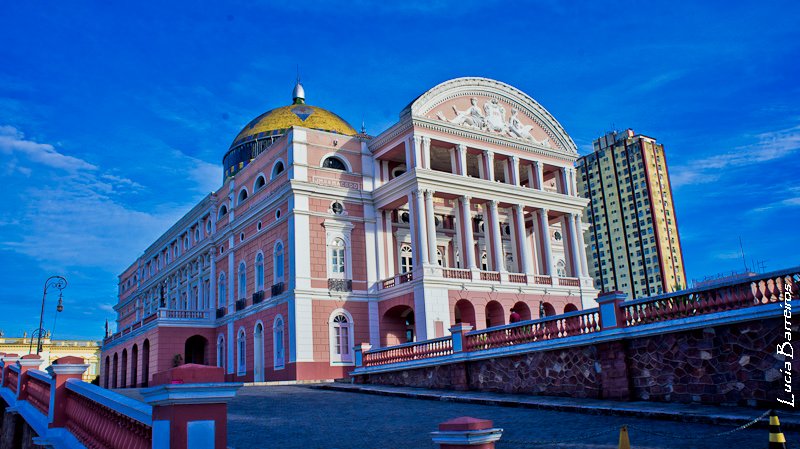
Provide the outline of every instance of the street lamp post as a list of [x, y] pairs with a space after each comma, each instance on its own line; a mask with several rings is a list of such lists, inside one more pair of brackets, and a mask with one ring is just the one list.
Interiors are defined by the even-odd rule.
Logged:
[[49, 288], [53, 287], [59, 290], [59, 298], [56, 310], [59, 312], [63, 311], [63, 303], [62, 292], [67, 286], [67, 280], [61, 276], [51, 276], [46, 280], [44, 285], [42, 302], [40, 318], [38, 339], [37, 344], [37, 355], [42, 351], [42, 333], [41, 331], [43, 323], [43, 319], [46, 295]]

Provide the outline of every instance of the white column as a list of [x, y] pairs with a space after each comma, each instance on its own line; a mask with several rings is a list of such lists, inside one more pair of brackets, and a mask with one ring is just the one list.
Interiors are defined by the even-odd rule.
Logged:
[[425, 211], [427, 227], [427, 236], [429, 256], [432, 265], [437, 265], [437, 257], [436, 253], [437, 249], [436, 230], [433, 200], [433, 190], [425, 190]]
[[462, 207], [461, 206], [464, 230], [464, 252], [461, 259], [465, 261], [465, 268], [476, 269], [475, 253], [474, 249], [475, 245], [472, 227], [471, 204], [471, 198], [465, 195], [461, 197]]
[[467, 176], [467, 149], [466, 145], [458, 144], [456, 148], [458, 155], [458, 160], [460, 165], [459, 170], [459, 174], [463, 176]]
[[572, 195], [577, 196], [579, 195], [577, 187], [576, 175], [576, 171], [574, 168], [570, 168], [569, 171], [569, 178]]
[[413, 168], [422, 168], [422, 140], [421, 136], [415, 135], [411, 137], [411, 145], [413, 161]]
[[451, 173], [454, 174], [458, 174], [458, 160], [457, 158], [455, 149], [452, 148], [448, 150], [449, 157], [450, 159]]
[[575, 226], [577, 231], [578, 248], [579, 250], [578, 254], [580, 258], [581, 274], [582, 277], [588, 277], [588, 261], [586, 255], [584, 236], [581, 224], [582, 223], [582, 219], [580, 214], [573, 214], [573, 218], [575, 222]]
[[210, 305], [209, 309], [214, 310], [217, 308], [217, 301], [216, 276], [217, 278], [216, 272], [215, 251], [212, 249], [209, 253], [211, 268], [210, 266], [209, 293], [209, 301]]
[[521, 269], [523, 273], [532, 273], [531, 267], [530, 250], [526, 236], [524, 216], [524, 209], [522, 205], [515, 205], [513, 206], [516, 218], [517, 238], [518, 245], [520, 249], [520, 253], [518, 257], [521, 262]]
[[[465, 254], [463, 248], [463, 231], [461, 227], [462, 216], [461, 211], [461, 201], [455, 201], [455, 211], [453, 215], [453, 224], [456, 232], [455, 236], [455, 240], [453, 248], [453, 253], [454, 257], [453, 262], [453, 266], [459, 268], [465, 268]], [[460, 258], [460, 266], [457, 262], [458, 259], [455, 254], [458, 253]]]
[[202, 276], [199, 276], [197, 284], [198, 286], [198, 294], [196, 310], [204, 310], [204, 303], [205, 299], [204, 294], [204, 280]]
[[478, 163], [478, 174], [480, 179], [486, 179], [485, 172], [486, 174], [485, 165], [485, 157], [483, 153], [481, 153], [477, 155]]
[[366, 203], [364, 209], [364, 216], [365, 220], [364, 224], [366, 259], [367, 283], [367, 289], [372, 292], [377, 292], [377, 283], [380, 275], [378, 271], [383, 264], [379, 257], [382, 253], [379, 248], [380, 246], [380, 240], [378, 230], [380, 219], [376, 219], [375, 209]]
[[412, 169], [414, 161], [413, 158], [413, 141], [412, 137], [408, 137], [404, 142], [406, 171], [410, 171]]
[[430, 142], [430, 138], [426, 136], [421, 137], [422, 146], [422, 150], [423, 168], [427, 169], [431, 169], [431, 163]]
[[392, 217], [392, 211], [385, 211], [384, 238], [382, 245], [385, 245], [386, 255], [385, 259], [387, 263], [386, 277], [393, 277], [396, 273], [395, 269], [394, 240]]
[[567, 172], [569, 168], [563, 167], [559, 169], [559, 171], [561, 180], [561, 184], [562, 188], [564, 194], [568, 195], [572, 195], [570, 186], [569, 177]]
[[390, 276], [386, 262], [385, 251], [385, 242], [386, 234], [384, 230], [385, 222], [383, 209], [376, 209], [376, 241], [378, 276], [381, 279], [385, 279]]
[[490, 214], [492, 237], [492, 241], [491, 243], [494, 267], [493, 266], [494, 271], [507, 271], [504, 263], [502, 247], [502, 242], [499, 218], [498, 209], [498, 200], [489, 200], [490, 210]]
[[415, 250], [414, 259], [416, 260], [418, 255], [422, 266], [429, 264], [429, 258], [425, 217], [424, 191], [420, 190], [414, 191], [414, 210], [413, 217], [415, 232]]
[[368, 304], [369, 330], [369, 336], [370, 342], [373, 346], [373, 348], [380, 348], [380, 329], [379, 327], [380, 319], [378, 302], [370, 300]]
[[539, 210], [539, 212], [541, 235], [544, 251], [544, 257], [543, 261], [544, 265], [544, 274], [548, 275], [552, 275], [552, 251], [551, 247], [549, 227], [548, 210], [543, 208]]
[[535, 175], [536, 183], [536, 188], [540, 190], [544, 190], [543, 179], [543, 164], [538, 161], [534, 161], [533, 163]]
[[571, 249], [573, 264], [573, 277], [581, 277], [584, 270], [583, 264], [581, 261], [579, 244], [578, 233], [578, 227], [575, 219], [577, 215], [572, 213], [567, 216], [567, 221], [569, 225]]
[[485, 160], [487, 173], [486, 179], [491, 181], [495, 181], [494, 164], [494, 152], [486, 150], [488, 151], [484, 151]]
[[512, 155], [511, 159], [512, 165], [512, 174], [511, 172], [512, 178], [511, 183], [516, 186], [520, 186], [520, 161], [518, 156]]

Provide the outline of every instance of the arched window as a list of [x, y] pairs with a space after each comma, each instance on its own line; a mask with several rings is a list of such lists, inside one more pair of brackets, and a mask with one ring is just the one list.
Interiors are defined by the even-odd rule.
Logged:
[[282, 243], [280, 241], [275, 244], [273, 256], [274, 267], [274, 271], [273, 275], [275, 284], [283, 282], [284, 278], [284, 248]]
[[225, 340], [223, 335], [219, 335], [217, 342], [217, 362], [216, 367], [224, 367], [225, 363]]
[[259, 175], [255, 181], [253, 189], [254, 193], [258, 191], [263, 188], [266, 184], [266, 181], [264, 176], [263, 175]]
[[218, 284], [218, 297], [217, 299], [218, 307], [225, 307], [227, 299], [226, 290], [226, 276], [224, 272], [220, 274]]
[[237, 204], [240, 204], [248, 198], [248, 193], [246, 188], [243, 188], [239, 193], [238, 197]]
[[344, 278], [346, 270], [345, 255], [346, 249], [344, 240], [340, 238], [336, 238], [328, 245], [329, 253], [329, 259], [330, 263], [329, 268], [329, 273], [330, 277], [339, 278]]
[[271, 174], [271, 179], [275, 179], [278, 176], [285, 170], [284, 165], [282, 161], [277, 161], [273, 167]]
[[405, 273], [413, 271], [413, 256], [411, 246], [408, 244], [402, 244], [400, 248], [399, 254], [400, 264], [401, 273]]
[[228, 212], [227, 207], [226, 205], [222, 205], [219, 210], [218, 215], [218, 219], [219, 219], [225, 216]]
[[273, 353], [274, 357], [273, 364], [275, 370], [284, 368], [284, 362], [285, 358], [284, 353], [284, 323], [281, 315], [277, 315], [274, 321], [273, 328]]
[[329, 156], [323, 160], [322, 167], [336, 170], [347, 171], [347, 165], [338, 157], [333, 156]]
[[352, 349], [353, 344], [352, 319], [345, 311], [341, 310], [333, 313], [329, 323], [330, 327], [331, 349], [331, 364], [347, 364], [353, 362]]
[[238, 298], [241, 299], [246, 298], [246, 266], [244, 262], [239, 263], [238, 276]]
[[239, 330], [237, 342], [238, 351], [237, 364], [237, 376], [243, 376], [246, 372], [246, 334], [244, 328]]
[[255, 273], [256, 291], [263, 291], [264, 287], [264, 259], [262, 253], [258, 253], [255, 260]]

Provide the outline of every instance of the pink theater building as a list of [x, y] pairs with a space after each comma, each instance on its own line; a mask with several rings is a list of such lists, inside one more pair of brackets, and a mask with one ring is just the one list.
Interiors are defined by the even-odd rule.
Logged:
[[337, 115], [306, 103], [302, 85], [295, 86], [293, 103], [259, 115], [238, 134], [223, 159], [223, 183], [162, 235], [120, 275], [117, 332], [104, 339], [100, 385], [112, 388], [144, 386], [154, 374], [181, 362], [223, 366], [228, 380], [247, 382], [332, 379], [346, 376], [354, 364], [354, 345], [364, 342], [380, 347], [446, 336], [453, 325], [465, 322], [478, 329], [507, 324], [512, 306], [524, 320], [596, 306], [597, 292], [588, 273], [580, 217], [587, 200], [577, 196], [574, 163], [578, 156], [575, 145], [560, 124], [532, 98], [510, 85], [484, 78], [457, 78], [433, 87], [401, 111], [399, 122], [375, 137], [359, 133]]

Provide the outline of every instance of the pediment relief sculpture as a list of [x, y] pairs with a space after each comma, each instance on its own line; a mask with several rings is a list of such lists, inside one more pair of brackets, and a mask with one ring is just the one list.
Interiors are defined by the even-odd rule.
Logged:
[[496, 99], [486, 100], [481, 109], [478, 103], [478, 99], [473, 97], [470, 101], [470, 106], [464, 110], [459, 110], [455, 105], [451, 105], [454, 115], [452, 119], [447, 118], [443, 110], [436, 113], [438, 119], [455, 125], [480, 131], [488, 132], [522, 140], [546, 147], [553, 148], [548, 137], [540, 141], [535, 138], [531, 132], [535, 126], [524, 124], [520, 117], [519, 110], [515, 107], [510, 107], [510, 114], [507, 118], [507, 108]]

